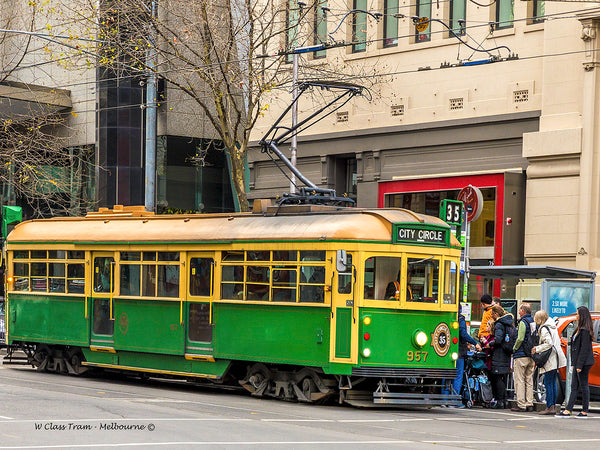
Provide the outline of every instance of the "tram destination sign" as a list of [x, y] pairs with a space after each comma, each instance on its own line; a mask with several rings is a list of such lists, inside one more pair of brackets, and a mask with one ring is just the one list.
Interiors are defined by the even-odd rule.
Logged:
[[403, 243], [419, 245], [424, 245], [445, 246], [449, 245], [449, 229], [440, 227], [434, 225], [418, 224], [393, 224], [393, 243]]

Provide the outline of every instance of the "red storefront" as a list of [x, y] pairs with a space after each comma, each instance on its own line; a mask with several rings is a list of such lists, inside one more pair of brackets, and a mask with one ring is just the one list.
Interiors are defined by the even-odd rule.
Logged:
[[[439, 202], [444, 198], [455, 198], [460, 190], [470, 184], [479, 188], [484, 194], [484, 204], [487, 204], [481, 217], [472, 223], [472, 229], [481, 230], [471, 234], [471, 249], [475, 250], [473, 254], [482, 256], [471, 261], [472, 265], [492, 264], [497, 265], [522, 263], [523, 253], [524, 195], [524, 177], [522, 173], [507, 172], [501, 173], [433, 178], [397, 180], [380, 183], [378, 191], [378, 207], [403, 207], [419, 212], [437, 216], [439, 211]], [[483, 280], [469, 280], [469, 298], [484, 293]], [[497, 281], [493, 287], [493, 295], [505, 297], [507, 293], [507, 286]]]

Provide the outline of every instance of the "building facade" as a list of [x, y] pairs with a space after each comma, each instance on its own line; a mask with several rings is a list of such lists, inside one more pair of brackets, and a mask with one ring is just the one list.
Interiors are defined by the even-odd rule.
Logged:
[[[600, 13], [589, 5], [546, 1], [497, 1], [487, 6], [453, 0], [444, 3], [388, 1], [370, 3], [357, 0], [349, 4], [328, 2], [328, 9], [358, 9], [381, 14], [379, 21], [362, 11], [350, 15], [330, 37], [349, 44], [303, 58], [299, 74], [336, 72], [343, 80], [370, 86], [372, 100], [355, 99], [318, 124], [298, 135], [298, 168], [315, 183], [355, 197], [359, 207], [404, 207], [436, 215], [442, 198], [455, 198], [460, 189], [470, 184], [483, 190], [485, 211], [472, 227], [474, 264], [543, 264], [597, 271], [600, 267], [599, 217], [600, 191], [600, 139], [598, 101], [598, 28]], [[289, 183], [258, 147], [249, 155], [252, 198], [272, 197], [289, 189]], [[472, 280], [468, 293], [471, 300], [486, 291], [509, 299], [516, 296], [514, 283], [496, 283], [488, 287], [480, 280]], [[290, 99], [290, 93], [280, 91], [271, 99], [271, 115], [264, 118], [256, 131], [257, 140]], [[316, 103], [313, 96], [299, 103], [300, 114], [310, 111]], [[331, 31], [338, 25], [332, 17], [327, 25]], [[417, 28], [414, 24], [425, 21], [430, 26]]]
[[[28, 119], [23, 111], [32, 117], [46, 115], [54, 118], [52, 134], [63, 137], [65, 159], [76, 149], [85, 149], [89, 174], [82, 189], [59, 194], [72, 196], [73, 207], [66, 213], [81, 214], [87, 210], [116, 205], [145, 205], [145, 177], [147, 77], [130, 67], [125, 59], [121, 65], [111, 66], [102, 63], [102, 57], [114, 50], [94, 48], [97, 30], [86, 21], [95, 22], [98, 12], [78, 2], [45, 3], [41, 5], [23, 0], [1, 2], [0, 12], [0, 38], [0, 61], [4, 70], [0, 74], [0, 118], [11, 121]], [[159, 81], [157, 98], [156, 169], [156, 203], [158, 212], [187, 211], [210, 212], [226, 212], [234, 210], [227, 158], [201, 111], [184, 99], [177, 88]], [[2, 203], [27, 205], [27, 198], [17, 198], [4, 181]], [[98, 2], [100, 17], [117, 20], [110, 17], [110, 1]], [[65, 186], [74, 183], [74, 170], [64, 170]]]

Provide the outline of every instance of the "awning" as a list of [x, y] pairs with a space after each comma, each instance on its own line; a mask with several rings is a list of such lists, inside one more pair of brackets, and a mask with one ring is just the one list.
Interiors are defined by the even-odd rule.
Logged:
[[493, 279], [507, 279], [511, 278], [524, 279], [549, 279], [553, 278], [568, 279], [587, 279], [591, 281], [595, 280], [596, 272], [567, 268], [551, 266], [519, 265], [511, 266], [471, 266], [469, 274]]
[[34, 117], [42, 117], [64, 111], [72, 108], [70, 91], [29, 84], [13, 82], [0, 83], [0, 121], [11, 119], [15, 122], [19, 122]]

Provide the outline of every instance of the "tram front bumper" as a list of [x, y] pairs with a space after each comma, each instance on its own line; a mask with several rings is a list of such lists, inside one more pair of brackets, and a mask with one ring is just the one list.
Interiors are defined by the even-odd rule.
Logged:
[[373, 403], [379, 405], [396, 405], [419, 406], [440, 406], [444, 405], [449, 406], [458, 406], [462, 405], [462, 400], [459, 395], [449, 394], [410, 393], [394, 392], [379, 392], [377, 391], [373, 393]]

